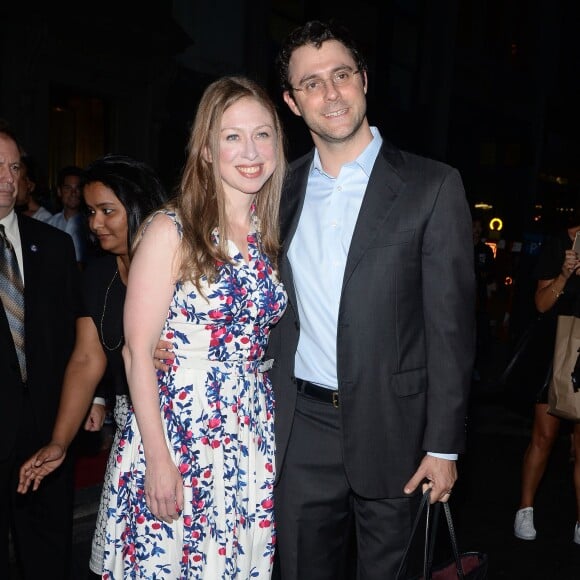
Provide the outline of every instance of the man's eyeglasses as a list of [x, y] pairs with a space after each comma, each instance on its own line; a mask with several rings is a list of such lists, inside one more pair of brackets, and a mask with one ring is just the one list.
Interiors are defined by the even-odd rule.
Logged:
[[310, 96], [322, 93], [325, 89], [328, 81], [332, 82], [333, 86], [338, 87], [343, 87], [349, 85], [352, 81], [355, 75], [360, 73], [360, 70], [341, 69], [332, 74], [329, 79], [323, 79], [319, 77], [314, 77], [304, 80], [299, 87], [291, 87], [293, 91], [300, 91]]

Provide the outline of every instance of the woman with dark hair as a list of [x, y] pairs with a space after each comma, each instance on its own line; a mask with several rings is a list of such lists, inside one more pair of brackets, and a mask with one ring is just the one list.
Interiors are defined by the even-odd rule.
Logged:
[[[75, 347], [67, 366], [57, 418], [50, 442], [27, 460], [21, 468], [18, 491], [25, 494], [32, 483], [33, 490], [38, 489], [42, 479], [60, 466], [85, 417], [85, 429], [96, 430], [101, 429], [104, 418], [104, 406], [96, 405], [87, 414], [97, 386], [107, 371], [113, 385], [116, 397], [114, 415], [117, 426], [115, 442], [125, 421], [129, 404], [127, 383], [121, 353], [124, 341], [122, 320], [126, 286], [130, 263], [130, 250], [133, 239], [143, 219], [166, 201], [165, 190], [153, 170], [145, 164], [125, 156], [109, 155], [94, 162], [88, 167], [82, 183], [82, 188], [90, 230], [97, 238], [104, 254], [91, 260], [83, 273], [83, 311], [77, 321]], [[102, 568], [104, 528], [109, 486], [108, 478], [114, 457], [110, 455], [93, 544], [90, 566], [91, 570], [100, 577]]]
[[[273, 514], [274, 461], [273, 394], [264, 357], [270, 330], [286, 308], [286, 293], [276, 273], [278, 245], [278, 211], [285, 168], [282, 128], [272, 101], [260, 86], [245, 77], [226, 77], [212, 83], [202, 96], [190, 136], [188, 154], [177, 197], [145, 223], [131, 266], [124, 313], [126, 343], [123, 352], [132, 405], [117, 451], [109, 506], [103, 578], [241, 579], [270, 577], [275, 545]], [[175, 358], [167, 373], [156, 373], [153, 356], [160, 337], [171, 340]]]
[[[514, 536], [524, 540], [533, 540], [537, 537], [534, 522], [534, 500], [563, 420], [548, 413], [548, 388], [550, 383], [552, 354], [554, 350], [557, 315], [571, 315], [580, 316], [580, 257], [572, 248], [573, 241], [580, 228], [580, 214], [577, 210], [568, 221], [567, 227], [547, 241], [543, 247], [535, 269], [537, 284], [534, 298], [537, 311], [543, 314], [544, 318], [549, 324], [544, 324], [542, 328], [548, 333], [546, 351], [547, 369], [537, 377], [541, 383], [535, 406], [531, 439], [524, 455], [521, 479], [521, 494], [520, 505], [514, 520]], [[574, 454], [574, 482], [577, 504], [576, 524], [574, 529], [573, 540], [576, 544], [580, 544], [580, 423], [565, 422], [565, 426], [572, 431]]]

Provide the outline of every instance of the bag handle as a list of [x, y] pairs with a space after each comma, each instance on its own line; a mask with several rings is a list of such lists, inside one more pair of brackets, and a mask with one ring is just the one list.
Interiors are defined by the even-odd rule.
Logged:
[[[441, 502], [436, 502], [433, 508], [433, 515], [431, 518], [430, 489], [426, 489], [422, 497], [412, 526], [410, 535], [396, 577], [398, 580], [402, 579], [401, 575], [407, 561], [413, 540], [417, 532], [422, 515], [426, 512], [425, 532], [423, 556], [423, 576], [424, 580], [431, 580], [435, 542], [440, 514]], [[457, 539], [450, 509], [448, 503], [443, 503], [443, 506], [448, 528], [452, 550], [456, 566], [457, 574], [459, 580], [465, 580], [465, 576], [458, 547]]]
[[[448, 528], [453, 553], [456, 564], [457, 572], [459, 580], [464, 580], [464, 573], [460, 555], [458, 547], [457, 539], [449, 505], [447, 501], [443, 506]], [[436, 507], [440, 507], [438, 503]]]

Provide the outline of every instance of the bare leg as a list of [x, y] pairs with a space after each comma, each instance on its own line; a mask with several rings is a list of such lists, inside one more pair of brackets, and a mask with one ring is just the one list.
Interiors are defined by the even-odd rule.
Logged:
[[[560, 423], [559, 419], [547, 413], [548, 404], [536, 404], [532, 432], [532, 437], [524, 456], [522, 471], [521, 500], [520, 508], [533, 507], [535, 495], [544, 473], [549, 456], [559, 431]], [[580, 484], [580, 470], [578, 470], [578, 476]], [[580, 488], [577, 486], [577, 494]]]

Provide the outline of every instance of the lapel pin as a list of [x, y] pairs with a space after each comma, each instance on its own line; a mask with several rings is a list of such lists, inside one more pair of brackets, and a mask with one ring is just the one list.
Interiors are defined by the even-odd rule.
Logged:
[[30, 247], [30, 249], [32, 252], [36, 252], [38, 251], [38, 247], [34, 244], [33, 243]]

